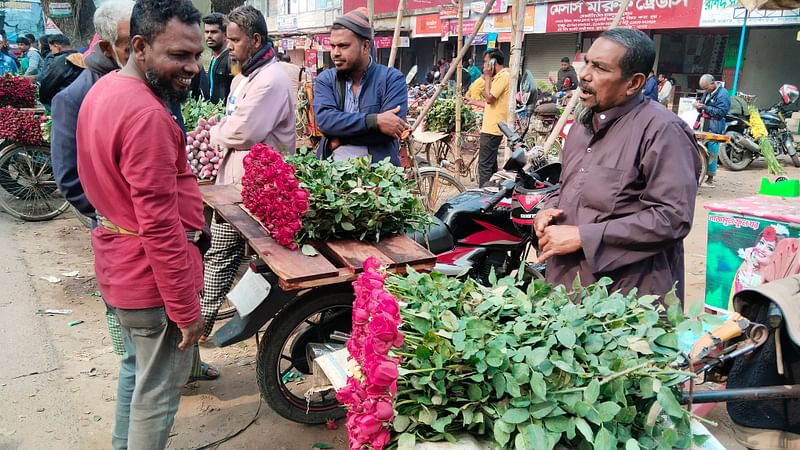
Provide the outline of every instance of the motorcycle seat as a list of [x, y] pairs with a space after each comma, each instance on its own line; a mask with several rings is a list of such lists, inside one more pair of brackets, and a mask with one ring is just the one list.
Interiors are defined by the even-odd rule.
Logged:
[[419, 244], [435, 254], [440, 254], [453, 249], [454, 245], [452, 234], [446, 224], [440, 219], [431, 215], [432, 223], [427, 228], [427, 233], [419, 232], [409, 233], [408, 236], [415, 240]]

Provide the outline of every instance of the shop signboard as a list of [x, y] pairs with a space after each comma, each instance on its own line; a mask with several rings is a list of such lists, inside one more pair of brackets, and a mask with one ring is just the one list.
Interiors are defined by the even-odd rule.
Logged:
[[[450, 0], [407, 0], [405, 10], [406, 12], [415, 10], [436, 8], [437, 9], [443, 6], [449, 6], [454, 3]], [[374, 2], [374, 12], [377, 16], [379, 14], [392, 13], [396, 14], [400, 0], [380, 0]], [[367, 0], [343, 0], [343, 5], [342, 12], [345, 13], [361, 7], [367, 8]]]
[[793, 25], [800, 24], [800, 9], [788, 10], [757, 10], [746, 13], [746, 9], [741, 7], [738, 0], [703, 0], [699, 25], [702, 27], [740, 27], [744, 22], [745, 15], [747, 14], [747, 27], [760, 26], [774, 26]]
[[431, 14], [427, 15], [415, 16], [415, 37], [424, 37], [441, 36], [441, 31], [443, 24], [438, 14]]
[[[484, 32], [512, 32], [512, 10], [504, 14], [499, 14], [487, 17], [481, 29]], [[524, 23], [524, 30], [531, 33], [534, 29], [535, 6], [531, 5], [526, 7]]]
[[[445, 5], [441, 7], [439, 15], [441, 19], [458, 19], [458, 9], [457, 5], [453, 6], [454, 5]], [[470, 10], [468, 6], [463, 7], [463, 17], [467, 19], [470, 15]]]
[[[509, 7], [509, 0], [496, 0], [492, 8], [489, 13], [492, 14], [502, 14], [507, 12]], [[470, 5], [471, 11], [476, 14], [482, 14], [486, 7], [486, 1], [473, 1]]]
[[70, 3], [64, 2], [55, 2], [49, 4], [49, 12], [48, 16], [52, 18], [63, 18], [72, 16], [72, 8]]
[[[583, 1], [579, 0], [536, 5], [537, 28], [535, 32], [541, 33], [550, 32], [582, 32], [606, 30], [618, 11], [620, 0], [595, 0]], [[641, 29], [658, 29], [691, 28], [697, 27], [703, 2], [695, 0], [633, 0], [624, 15], [620, 26]]]
[[330, 35], [326, 34], [322, 35], [318, 35], [314, 37], [317, 43], [321, 46], [322, 51], [326, 52], [330, 52], [331, 50], [330, 39]]
[[309, 49], [305, 51], [305, 67], [310, 68], [316, 68], [318, 59], [317, 57], [318, 55], [316, 50]]
[[[377, 36], [374, 40], [376, 48], [380, 49], [385, 48], [391, 48], [393, 36]], [[398, 42], [398, 47], [401, 48], [410, 46], [410, 41], [409, 37], [405, 36], [400, 36]]]
[[278, 17], [278, 31], [284, 32], [289, 31], [295, 31], [298, 29], [297, 20], [297, 15], [282, 15]]

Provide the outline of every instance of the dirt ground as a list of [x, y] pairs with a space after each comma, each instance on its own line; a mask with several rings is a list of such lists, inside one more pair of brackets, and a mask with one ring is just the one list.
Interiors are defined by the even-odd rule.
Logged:
[[[118, 362], [111, 349], [101, 301], [96, 292], [88, 233], [69, 212], [54, 220], [41, 223], [24, 223], [0, 213], [0, 329], [0, 359], [5, 363], [0, 375], [0, 449], [108, 449], [113, 424]], [[344, 430], [330, 431], [323, 426], [304, 426], [285, 420], [261, 403], [255, 379], [256, 343], [250, 340], [228, 348], [201, 348], [203, 359], [221, 369], [222, 377], [216, 381], [195, 383], [185, 390], [169, 445], [169, 449], [196, 449], [238, 431], [252, 420], [261, 406], [254, 424], [238, 436], [217, 447], [221, 449], [309, 450], [316, 443], [330, 444], [337, 449], [347, 449]], [[745, 172], [733, 173], [720, 169], [716, 189], [702, 188], [698, 196], [693, 229], [686, 242], [687, 300], [702, 301], [705, 280], [706, 212], [702, 206], [708, 202], [754, 194], [766, 170], [763, 162], [757, 162]], [[722, 425], [711, 430], [729, 449], [742, 449], [731, 437], [723, 404], [714, 409], [709, 417]], [[49, 316], [37, 314], [37, 310], [48, 308], [72, 309], [69, 316]], [[800, 169], [786, 166], [788, 176], [800, 178]], [[59, 282], [51, 282], [42, 277], [56, 277]], [[78, 319], [84, 322], [73, 326], [67, 324]]]

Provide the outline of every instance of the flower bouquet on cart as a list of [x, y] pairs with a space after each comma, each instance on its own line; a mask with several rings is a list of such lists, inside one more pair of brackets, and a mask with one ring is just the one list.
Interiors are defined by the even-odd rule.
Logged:
[[698, 446], [707, 438], [691, 434], [691, 414], [679, 404], [679, 386], [694, 374], [675, 368], [682, 359], [677, 334], [694, 328], [696, 322], [686, 320], [675, 296], [667, 296], [667, 310], [653, 298], [607, 292], [608, 278], [585, 288], [576, 283], [572, 292], [537, 281], [523, 290], [515, 278], [494, 279], [488, 288], [474, 282], [438, 274], [387, 275], [379, 270], [377, 260], [368, 260], [360, 278], [354, 283], [356, 296], [353, 308], [353, 332], [347, 345], [351, 364], [349, 383], [336, 394], [348, 409], [347, 427], [351, 450], [394, 448], [409, 450], [426, 441], [456, 441], [462, 433], [484, 440], [486, 448], [548, 450], [555, 448], [598, 449], [666, 449]]
[[319, 160], [305, 149], [293, 155], [284, 155], [269, 145], [259, 144], [254, 146], [244, 160], [245, 175], [242, 179], [242, 192], [243, 204], [250, 213], [257, 218], [278, 243], [292, 249], [303, 246], [303, 252], [312, 256], [316, 251], [306, 243], [331, 239], [349, 239], [378, 241], [383, 237], [421, 228], [430, 221], [421, 202], [405, 177], [403, 169], [388, 162], [373, 163], [367, 158], [356, 158], [345, 161]]

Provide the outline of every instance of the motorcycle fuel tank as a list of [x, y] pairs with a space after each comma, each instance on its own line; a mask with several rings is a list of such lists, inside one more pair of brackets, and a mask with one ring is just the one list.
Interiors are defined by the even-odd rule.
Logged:
[[464, 245], [485, 246], [503, 248], [514, 248], [526, 238], [514, 226], [510, 218], [510, 199], [505, 199], [499, 203], [497, 207], [490, 210], [485, 210], [495, 192], [479, 189], [464, 192], [446, 202], [437, 212], [436, 216], [444, 222], [453, 234], [453, 239], [457, 245]]
[[783, 120], [775, 113], [771, 111], [764, 111], [760, 112], [760, 116], [764, 124], [767, 129], [780, 129], [785, 128], [785, 124]]

